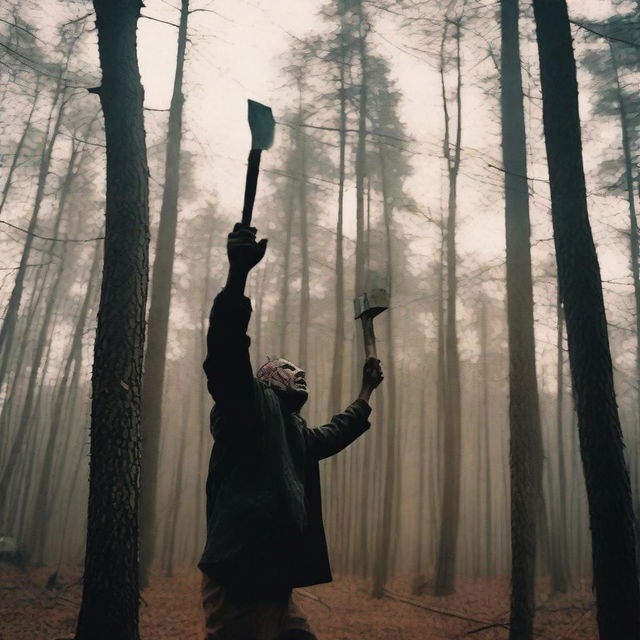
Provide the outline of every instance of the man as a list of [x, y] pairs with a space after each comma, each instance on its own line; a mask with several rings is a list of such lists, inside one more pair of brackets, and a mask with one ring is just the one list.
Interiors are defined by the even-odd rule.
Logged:
[[361, 394], [344, 412], [333, 417], [330, 423], [318, 428], [308, 428], [299, 413], [308, 396], [304, 371], [284, 358], [266, 363], [253, 378], [247, 329], [251, 313], [250, 300], [243, 295], [248, 273], [264, 257], [267, 240], [256, 241], [256, 229], [237, 223], [227, 242], [229, 269], [227, 284], [214, 300], [207, 339], [208, 352], [204, 365], [209, 390], [215, 402], [211, 417], [211, 429], [214, 440], [207, 482], [207, 540], [199, 566], [203, 573], [202, 595], [209, 640], [316, 640], [305, 617], [292, 599], [292, 588], [332, 581], [322, 518], [318, 461], [339, 452], [369, 428], [370, 395], [383, 379], [380, 362], [372, 357], [365, 363]]

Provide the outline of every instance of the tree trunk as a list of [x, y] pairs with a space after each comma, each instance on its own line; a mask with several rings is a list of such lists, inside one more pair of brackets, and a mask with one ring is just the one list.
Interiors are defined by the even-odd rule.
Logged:
[[563, 318], [561, 298], [558, 290], [556, 310], [557, 326], [557, 339], [556, 352], [557, 356], [556, 369], [557, 388], [556, 393], [556, 428], [558, 464], [558, 516], [556, 528], [557, 533], [555, 542], [556, 556], [552, 570], [552, 588], [559, 593], [565, 593], [568, 588], [569, 567], [568, 556], [567, 521], [567, 491], [564, 434], [563, 406], [564, 390], [564, 364], [563, 341]]
[[136, 50], [136, 29], [141, 7], [139, 0], [94, 0], [102, 76], [102, 85], [93, 91], [99, 93], [104, 115], [106, 142], [106, 219], [103, 276], [94, 354], [90, 443], [90, 467], [87, 535], [82, 601], [76, 631], [76, 640], [139, 640], [138, 621], [139, 600], [138, 577], [138, 501], [140, 474], [140, 431], [141, 393], [148, 272], [148, 176], [143, 115], [143, 91], [140, 81]]
[[300, 88], [299, 99], [298, 126], [296, 130], [299, 177], [297, 184], [300, 221], [301, 276], [300, 306], [298, 360], [298, 366], [303, 368], [309, 366], [307, 353], [308, 347], [308, 330], [310, 307], [309, 272], [309, 257], [307, 211], [307, 184], [306, 171], [307, 162], [306, 137], [302, 128], [304, 123], [302, 104], [302, 89]]
[[[333, 339], [333, 356], [331, 360], [331, 378], [329, 382], [329, 403], [327, 415], [331, 416], [343, 409], [342, 404], [345, 337], [344, 306], [345, 289], [344, 282], [344, 190], [347, 137], [347, 105], [345, 89], [345, 52], [343, 38], [339, 69], [340, 83], [338, 89], [340, 104], [340, 118], [339, 122], [340, 134], [340, 159], [338, 169], [338, 219], [336, 225], [336, 260], [335, 331]], [[338, 516], [340, 505], [341, 474], [339, 456], [333, 456], [328, 464], [331, 469], [330, 473], [328, 523], [332, 547], [335, 548], [339, 532]]]
[[589, 223], [582, 155], [576, 72], [566, 0], [534, 0], [543, 100], [543, 116], [552, 202], [552, 215], [559, 283], [565, 314], [573, 389], [577, 412], [581, 454], [586, 482], [592, 538], [593, 576], [596, 594], [598, 626], [601, 640], [632, 640], [640, 637], [640, 591], [638, 581], [630, 481], [623, 455], [623, 442], [616, 402], [599, 265]]
[[[427, 391], [425, 384], [418, 388], [420, 393], [420, 409], [418, 426], [419, 430], [418, 455], [418, 488], [416, 494], [417, 500], [415, 566], [415, 575], [412, 584], [412, 594], [422, 595], [425, 584], [424, 568], [425, 530], [424, 522], [425, 518], [425, 506], [427, 494], [425, 478], [428, 452], [427, 441], [426, 397]], [[425, 348], [425, 356], [427, 351]]]
[[[173, 492], [171, 497], [170, 514], [168, 522], [167, 538], [165, 542], [164, 561], [164, 573], [169, 577], [173, 577], [174, 562], [177, 533], [177, 529], [179, 510], [182, 503], [182, 488], [183, 472], [186, 443], [186, 431], [183, 425], [183, 430], [180, 439], [180, 446], [176, 462]], [[188, 424], [188, 412], [185, 407], [183, 411], [184, 425]]]
[[[335, 303], [335, 328], [329, 400], [328, 414], [332, 415], [338, 411], [342, 410], [343, 376], [343, 357], [345, 336], [344, 300], [345, 296], [343, 231], [345, 169], [346, 145], [346, 128], [347, 122], [345, 84], [345, 68], [344, 43], [340, 62], [339, 73], [340, 82], [339, 87], [340, 114], [339, 121], [339, 172], [338, 205], [336, 231], [336, 254], [335, 258], [336, 280]], [[337, 465], [337, 456], [331, 458], [332, 477], [336, 479]], [[333, 486], [332, 491], [337, 487]]]
[[484, 536], [486, 541], [485, 552], [485, 570], [488, 577], [495, 575], [495, 545], [493, 529], [493, 513], [491, 459], [491, 432], [489, 420], [489, 380], [488, 357], [488, 329], [486, 301], [482, 301], [480, 322], [481, 326], [480, 336], [482, 371], [482, 420], [484, 440], [485, 480], [485, 529]]
[[[440, 238], [438, 272], [437, 341], [437, 359], [436, 406], [436, 445], [434, 455], [434, 488], [440, 502], [442, 494], [443, 468], [444, 417], [445, 405], [446, 374], [445, 359], [445, 340], [446, 336], [445, 325], [445, 316], [444, 281], [446, 268], [445, 264], [446, 244], [446, 234], [443, 214], [441, 215], [440, 226]], [[438, 509], [433, 509], [434, 524], [438, 523], [439, 514]]]
[[147, 586], [154, 551], [155, 539], [156, 496], [165, 368], [171, 297], [171, 291], [177, 227], [180, 174], [180, 156], [182, 133], [182, 119], [184, 100], [182, 89], [189, 10], [189, 0], [182, 0], [181, 5], [175, 73], [172, 98], [169, 113], [164, 186], [155, 256], [152, 275], [142, 394], [142, 439], [140, 513], [140, 584], [143, 589]]
[[[452, 594], [455, 589], [455, 572], [460, 508], [461, 438], [460, 372], [457, 333], [456, 218], [457, 202], [457, 181], [460, 163], [461, 135], [461, 69], [460, 46], [460, 20], [447, 22], [443, 33], [441, 49], [441, 72], [442, 93], [445, 121], [445, 131], [444, 150], [448, 168], [449, 186], [446, 248], [447, 262], [447, 292], [445, 358], [446, 383], [444, 393], [444, 457], [443, 495], [436, 577], [435, 594], [441, 596]], [[444, 76], [444, 46], [449, 26], [453, 26], [456, 45], [456, 135], [453, 153], [449, 143], [449, 118]]]
[[[629, 207], [629, 226], [630, 262], [634, 292], [636, 344], [635, 367], [636, 380], [640, 382], [640, 258], [639, 254], [640, 248], [633, 182], [633, 157], [629, 132], [630, 125], [623, 91], [620, 80], [614, 45], [609, 39], [610, 54], [614, 72], [622, 138], [622, 144], [625, 166], [625, 178]], [[636, 392], [635, 439], [635, 450], [633, 456], [636, 466], [635, 470], [636, 491], [640, 490], [640, 389]]]
[[507, 281], [507, 314], [509, 345], [509, 402], [511, 497], [511, 597], [510, 640], [532, 640], [535, 602], [536, 531], [542, 494], [542, 459], [541, 432], [536, 370], [533, 303], [533, 288], [531, 267], [529, 201], [527, 175], [526, 147], [519, 40], [519, 0], [501, 0], [502, 53], [501, 62], [502, 94], [501, 98], [503, 159], [505, 182], [506, 259]]
[[[380, 460], [386, 459], [383, 469], [382, 524], [374, 567], [372, 596], [378, 598], [382, 597], [386, 582], [389, 576], [391, 561], [391, 528], [393, 516], [394, 491], [397, 480], [396, 475], [396, 449], [397, 445], [396, 414], [395, 357], [393, 326], [393, 310], [389, 309], [385, 312], [386, 320], [387, 362], [385, 367], [388, 375], [389, 383], [387, 387], [387, 416], [385, 428], [386, 435], [384, 447], [380, 452]], [[386, 242], [386, 255], [388, 275], [388, 291], [390, 297], [392, 293], [393, 264], [392, 241], [392, 223], [393, 207], [389, 190], [385, 152], [380, 148], [380, 160], [384, 222]]]
[[360, 68], [359, 110], [358, 121], [358, 133], [355, 164], [356, 174], [356, 239], [355, 296], [360, 295], [364, 292], [365, 280], [365, 256], [364, 219], [365, 214], [364, 199], [364, 184], [367, 171], [366, 166], [367, 105], [368, 91], [367, 82], [368, 68], [366, 36], [368, 32], [368, 26], [362, 5], [362, 0], [358, 0], [354, 9], [357, 15], [359, 36], [358, 41], [358, 48]]
[[290, 189], [285, 207], [285, 235], [284, 248], [283, 269], [280, 298], [279, 352], [278, 357], [287, 358], [287, 342], [289, 322], [289, 298], [291, 263], [291, 248], [295, 195], [295, 186], [292, 180], [288, 184]]

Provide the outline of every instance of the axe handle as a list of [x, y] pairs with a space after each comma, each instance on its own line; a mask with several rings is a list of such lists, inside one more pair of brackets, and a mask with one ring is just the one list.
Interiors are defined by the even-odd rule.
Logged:
[[377, 357], [376, 350], [376, 343], [373, 325], [373, 317], [365, 313], [361, 317], [364, 340], [365, 356], [366, 358], [373, 357]]
[[245, 186], [244, 203], [242, 213], [242, 224], [250, 227], [254, 203], [256, 192], [261, 154], [262, 149], [252, 149], [249, 154]]

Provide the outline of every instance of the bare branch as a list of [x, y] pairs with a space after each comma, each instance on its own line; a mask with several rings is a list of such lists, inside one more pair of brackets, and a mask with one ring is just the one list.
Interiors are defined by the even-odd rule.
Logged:
[[28, 230], [13, 224], [6, 221], [0, 221], [0, 224], [2, 224], [26, 234], [30, 235], [39, 239], [55, 242], [68, 243], [68, 242], [79, 243], [90, 242], [104, 239], [104, 236], [100, 236], [91, 238], [81, 239], [56, 238], [44, 236], [28, 231]]
[[140, 18], [144, 18], [153, 21], [165, 24], [172, 26], [179, 29], [179, 25], [175, 23], [157, 18], [141, 14]]

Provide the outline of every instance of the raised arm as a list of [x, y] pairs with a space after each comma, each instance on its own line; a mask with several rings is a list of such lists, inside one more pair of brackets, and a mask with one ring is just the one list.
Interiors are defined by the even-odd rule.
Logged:
[[227, 251], [229, 262], [229, 271], [225, 287], [215, 298], [211, 312], [209, 328], [207, 336], [207, 355], [203, 365], [207, 380], [208, 389], [217, 405], [225, 411], [241, 412], [250, 400], [253, 392], [253, 375], [249, 353], [250, 337], [246, 334], [252, 310], [250, 302], [244, 293], [248, 273], [263, 258], [266, 248], [266, 239], [256, 243], [256, 229], [237, 223], [227, 239]]
[[381, 383], [384, 378], [379, 360], [370, 356], [365, 363], [363, 370], [363, 379], [361, 391], [357, 399], [343, 412], [334, 416], [328, 424], [315, 428], [305, 430], [310, 454], [320, 460], [336, 454], [345, 448], [369, 428], [370, 424], [368, 418], [371, 412], [369, 400], [374, 389]]

